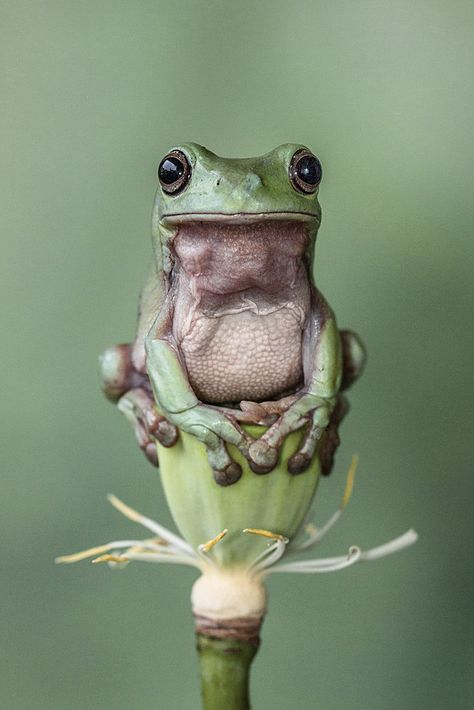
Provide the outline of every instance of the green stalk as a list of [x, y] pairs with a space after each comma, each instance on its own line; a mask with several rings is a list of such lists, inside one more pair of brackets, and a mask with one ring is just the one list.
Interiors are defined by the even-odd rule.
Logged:
[[249, 710], [250, 706], [249, 691], [249, 679], [251, 663], [258, 650], [258, 641], [245, 641], [229, 638], [216, 638], [200, 633], [196, 633], [199, 661], [203, 706], [203, 710]]
[[[261, 530], [293, 540], [304, 520], [318, 484], [321, 468], [319, 458], [315, 455], [308, 470], [299, 476], [288, 473], [288, 461], [301, 444], [304, 433], [302, 429], [288, 435], [282, 445], [278, 464], [269, 475], [259, 475], [252, 471], [243, 455], [232, 445], [227, 446], [231, 455], [242, 466], [242, 476], [235, 484], [224, 487], [215, 483], [205, 447], [196, 437], [181, 431], [176, 444], [170, 448], [157, 444], [160, 466], [160, 475], [169, 507], [177, 526], [183, 537], [195, 550], [208, 547], [212, 559], [206, 562], [206, 553], [201, 557], [202, 575], [193, 586], [192, 603], [195, 619], [203, 704], [204, 710], [246, 710], [250, 709], [249, 690], [250, 667], [259, 645], [259, 631], [266, 609], [266, 594], [261, 577], [248, 571], [274, 540], [260, 534]], [[263, 427], [246, 425], [245, 429], [256, 439], [267, 429]]]

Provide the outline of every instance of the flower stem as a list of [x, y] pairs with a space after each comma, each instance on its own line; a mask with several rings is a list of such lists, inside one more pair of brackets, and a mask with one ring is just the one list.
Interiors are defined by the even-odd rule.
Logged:
[[203, 706], [203, 710], [249, 710], [250, 706], [249, 693], [249, 679], [251, 663], [258, 650], [258, 642], [254, 639], [247, 641], [230, 638], [216, 638], [198, 632], [196, 636], [199, 659]]

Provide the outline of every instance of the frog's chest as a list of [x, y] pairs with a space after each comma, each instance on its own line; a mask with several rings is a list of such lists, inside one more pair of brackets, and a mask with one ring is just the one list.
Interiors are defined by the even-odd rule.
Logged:
[[294, 303], [279, 307], [256, 310], [228, 311], [216, 316], [198, 312], [194, 314], [191, 327], [180, 341], [180, 348], [192, 387], [201, 400], [214, 403], [237, 402], [244, 400], [261, 401], [275, 397], [297, 386], [302, 379], [302, 335], [307, 309]]

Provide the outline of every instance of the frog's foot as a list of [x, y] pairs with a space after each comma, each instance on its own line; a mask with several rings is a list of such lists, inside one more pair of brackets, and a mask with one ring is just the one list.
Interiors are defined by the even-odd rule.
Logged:
[[263, 436], [252, 444], [249, 449], [249, 455], [251, 459], [251, 468], [258, 473], [267, 473], [275, 467], [278, 461], [280, 447], [288, 434], [301, 428], [306, 425], [306, 432], [302, 443], [299, 449], [289, 460], [288, 469], [291, 473], [299, 473], [303, 471], [309, 466], [319, 441], [329, 421], [329, 413], [331, 402], [312, 395], [303, 395], [280, 416], [276, 423], [271, 426]]
[[132, 345], [128, 344], [120, 344], [109, 348], [104, 351], [99, 358], [100, 376], [102, 389], [106, 397], [115, 403], [130, 390], [149, 386], [148, 377], [134, 368], [132, 361]]
[[165, 447], [173, 446], [178, 436], [177, 428], [157, 412], [153, 399], [143, 388], [136, 388], [127, 392], [118, 402], [118, 409], [122, 412], [133, 427], [138, 444], [148, 459], [153, 465], [158, 466], [158, 458], [156, 448], [156, 439]]

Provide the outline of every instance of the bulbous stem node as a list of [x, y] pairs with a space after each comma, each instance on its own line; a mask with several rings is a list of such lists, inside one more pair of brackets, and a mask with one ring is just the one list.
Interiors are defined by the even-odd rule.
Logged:
[[249, 710], [249, 677], [251, 664], [260, 644], [259, 634], [267, 606], [267, 595], [260, 576], [241, 569], [213, 568], [209, 567], [195, 583], [192, 592], [192, 605], [196, 623], [197, 648], [199, 660], [203, 705], [204, 710]]

